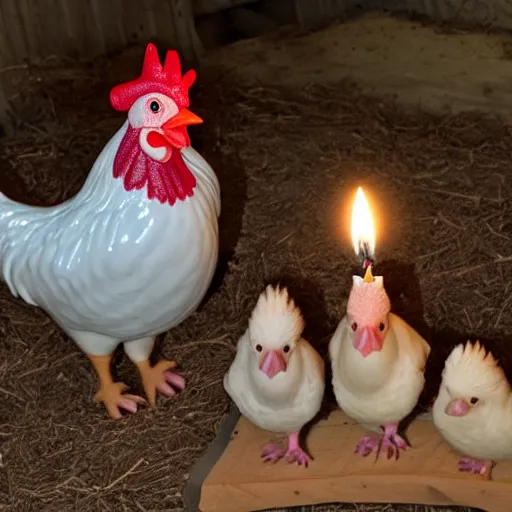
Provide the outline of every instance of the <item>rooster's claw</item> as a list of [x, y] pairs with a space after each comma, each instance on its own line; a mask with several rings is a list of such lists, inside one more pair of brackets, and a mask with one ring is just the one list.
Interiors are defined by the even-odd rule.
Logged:
[[183, 377], [171, 371], [177, 366], [174, 361], [160, 360], [155, 366], [151, 367], [148, 360], [138, 364], [139, 369], [141, 376], [144, 389], [151, 407], [155, 407], [157, 391], [166, 396], [172, 397], [177, 394], [176, 389], [181, 390], [185, 388], [185, 381]]
[[137, 410], [137, 406], [146, 404], [146, 400], [144, 398], [131, 394], [123, 394], [128, 388], [128, 386], [120, 382], [113, 382], [108, 384], [102, 384], [100, 388], [94, 397], [94, 401], [103, 403], [108, 413], [112, 418], [117, 419], [122, 417], [121, 409], [131, 413], [135, 413]]

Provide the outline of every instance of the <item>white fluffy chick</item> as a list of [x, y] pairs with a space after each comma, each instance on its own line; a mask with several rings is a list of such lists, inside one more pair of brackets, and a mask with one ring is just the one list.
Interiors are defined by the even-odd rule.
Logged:
[[511, 387], [504, 373], [491, 353], [487, 351], [478, 341], [474, 345], [468, 341], [465, 345], [461, 344], [455, 347], [446, 361], [439, 391], [433, 407], [433, 420], [436, 427], [445, 440], [463, 456], [459, 462], [459, 471], [479, 474], [489, 479], [494, 460], [512, 458], [512, 398]]
[[260, 428], [277, 433], [286, 433], [288, 437], [288, 446], [286, 452], [276, 445], [270, 444], [263, 448], [261, 456], [264, 462], [276, 462], [281, 459], [307, 466], [310, 458], [299, 446], [299, 434], [303, 426], [313, 419], [320, 409], [325, 389], [325, 367], [323, 359], [309, 343], [301, 337], [304, 327], [304, 322], [301, 312], [289, 296], [286, 288], [275, 288], [269, 285], [260, 296], [251, 316], [248, 328], [238, 342], [236, 356], [224, 378], [224, 387], [243, 415]]
[[365, 457], [375, 450], [377, 458], [382, 451], [387, 452], [387, 458], [398, 458], [399, 450], [407, 450], [407, 443], [397, 432], [400, 421], [412, 412], [424, 387], [424, 370], [430, 351], [428, 343], [411, 327], [403, 320], [390, 312], [391, 305], [383, 284], [383, 276], [372, 277], [370, 266], [364, 279], [358, 276], [353, 276], [353, 285], [347, 305], [347, 314], [340, 322], [329, 344], [329, 355], [331, 360], [333, 388], [338, 404], [345, 413], [370, 431], [384, 432], [381, 436], [366, 435], [357, 444], [355, 452]]

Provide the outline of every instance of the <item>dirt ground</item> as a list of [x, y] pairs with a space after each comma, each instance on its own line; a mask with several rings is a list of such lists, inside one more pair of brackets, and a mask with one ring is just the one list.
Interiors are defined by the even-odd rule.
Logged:
[[369, 13], [314, 32], [300, 31], [293, 28], [284, 28], [276, 35], [247, 39], [211, 52], [216, 57], [207, 59], [232, 70], [239, 80], [250, 80], [292, 87], [314, 83], [334, 84], [347, 77], [356, 81], [363, 92], [391, 95], [402, 104], [418, 106], [429, 112], [454, 113], [477, 109], [498, 115], [512, 122], [512, 96], [509, 89], [512, 76], [512, 35], [508, 32], [479, 32], [468, 30], [463, 26], [445, 25], [416, 21], [380, 13]]
[[[396, 313], [402, 315], [431, 342], [432, 354], [425, 404], [433, 396], [445, 356], [456, 343], [481, 338], [511, 373], [512, 230], [510, 192], [511, 129], [496, 120], [470, 113], [436, 116], [401, 106], [389, 100], [366, 97], [357, 85], [347, 81], [269, 85], [270, 81], [240, 80], [230, 69], [208, 66], [195, 87], [191, 107], [207, 122], [191, 130], [194, 145], [216, 169], [222, 186], [221, 259], [212, 291], [199, 311], [161, 340], [160, 351], [178, 361], [188, 386], [177, 399], [160, 399], [156, 411], [144, 410], [116, 422], [108, 419], [103, 409], [91, 403], [97, 385], [91, 366], [80, 352], [41, 311], [11, 297], [4, 284], [0, 288], [0, 510], [16, 512], [182, 511], [181, 493], [191, 467], [214, 436], [228, 405], [221, 380], [232, 358], [235, 343], [265, 282], [279, 280], [289, 286], [307, 321], [306, 335], [322, 353], [345, 308], [352, 274], [359, 269], [350, 243], [348, 210], [357, 186], [362, 184], [377, 216], [377, 272], [382, 273]], [[139, 70], [119, 67], [114, 60], [100, 59], [88, 64], [50, 60], [24, 77], [13, 100], [17, 130], [0, 141], [2, 191], [16, 199], [43, 205], [55, 204], [74, 195], [81, 186], [94, 159], [122, 121], [108, 106], [108, 90], [117, 81], [133, 77]], [[430, 511], [432, 507], [366, 506], [317, 506], [312, 511]], [[115, 369], [120, 378], [140, 393], [136, 371], [121, 357]]]

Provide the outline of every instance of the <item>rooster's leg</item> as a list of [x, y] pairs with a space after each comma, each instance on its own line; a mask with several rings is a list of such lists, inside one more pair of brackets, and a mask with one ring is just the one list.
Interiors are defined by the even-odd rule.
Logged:
[[129, 387], [124, 384], [113, 380], [110, 367], [114, 350], [119, 342], [108, 337], [94, 333], [74, 331], [68, 331], [68, 334], [86, 354], [94, 367], [99, 379], [99, 389], [93, 399], [98, 402], [103, 402], [109, 414], [112, 418], [117, 419], [122, 417], [121, 409], [134, 413], [137, 409], [137, 405], [145, 403], [145, 400], [141, 397], [122, 393]]
[[166, 396], [176, 396], [176, 389], [181, 390], [186, 386], [183, 377], [171, 371], [176, 365], [175, 361], [162, 360], [152, 367], [149, 360], [154, 344], [154, 338], [143, 338], [143, 339], [131, 341], [124, 344], [125, 351], [129, 358], [136, 364], [141, 375], [142, 383], [149, 403], [152, 408], [156, 405], [156, 397], [157, 391]]

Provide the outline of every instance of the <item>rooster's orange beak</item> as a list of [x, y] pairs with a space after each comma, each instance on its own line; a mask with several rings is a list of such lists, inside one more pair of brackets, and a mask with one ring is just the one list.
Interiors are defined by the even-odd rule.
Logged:
[[176, 128], [188, 126], [194, 124], [199, 124], [204, 121], [199, 117], [187, 109], [184, 108], [175, 116], [162, 125], [161, 129], [165, 132], [176, 129]]

